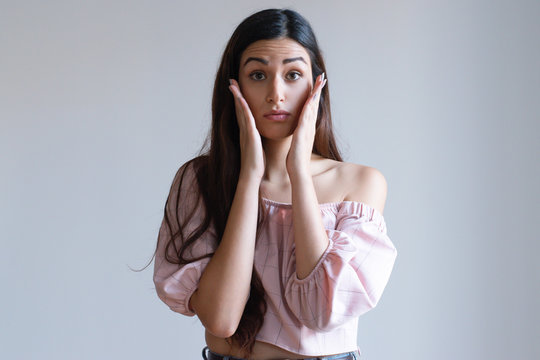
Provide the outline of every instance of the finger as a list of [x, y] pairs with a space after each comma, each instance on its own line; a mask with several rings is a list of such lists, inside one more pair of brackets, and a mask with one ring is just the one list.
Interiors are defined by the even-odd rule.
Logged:
[[326, 83], [325, 75], [323, 72], [322, 74], [318, 76], [314, 87], [312, 91], [311, 96], [312, 99], [316, 99], [317, 95], [319, 95], [322, 89]]
[[300, 119], [299, 126], [305, 121], [301, 120], [306, 116], [314, 121], [316, 120], [319, 104], [320, 95], [322, 89], [326, 83], [325, 74], [323, 73], [317, 77], [316, 82], [313, 89], [304, 106]]
[[237, 113], [240, 108], [239, 95], [237, 90], [235, 86], [231, 84], [229, 87], [230, 90], [232, 94], [235, 105], [235, 110], [236, 108]]
[[234, 101], [235, 110], [238, 124], [241, 129], [246, 127], [246, 118], [245, 109], [241, 101], [241, 95], [239, 92], [237, 87], [233, 84], [232, 83], [229, 87], [229, 88], [232, 93]]
[[235, 96], [235, 100], [237, 100], [242, 109], [248, 114], [252, 113], [251, 112], [247, 103], [241, 92], [240, 88], [236, 80], [232, 79], [231, 78], [231, 83], [230, 87], [233, 92]]
[[239, 125], [248, 128], [251, 123], [251, 128], [255, 128], [255, 121], [248, 103], [243, 96], [240, 89], [237, 81], [231, 78], [229, 87], [234, 95], [235, 101], [235, 105], [237, 113], [238, 120], [243, 122], [244, 125]]
[[233, 94], [233, 95], [235, 98], [235, 100], [242, 97], [242, 95], [237, 83], [236, 82], [235, 80], [230, 80], [230, 83], [229, 88]]
[[316, 116], [316, 112], [317, 112], [320, 95], [322, 88], [326, 83], [326, 78], [323, 81], [324, 73], [317, 77], [315, 85], [310, 95], [307, 99], [304, 105], [303, 109], [302, 114], [306, 115], [309, 113]]
[[246, 111], [245, 106], [247, 103], [242, 94], [238, 84], [235, 80], [230, 80], [231, 84], [230, 84], [229, 88], [233, 94], [235, 101], [235, 105], [238, 105], [239, 108]]
[[314, 103], [318, 104], [322, 91], [322, 90], [326, 84], [327, 80], [325, 78], [321, 83], [319, 87], [315, 93], [314, 96]]
[[240, 87], [237, 81], [233, 79], [231, 79], [230, 82], [230, 88], [231, 86], [234, 91], [234, 94], [239, 98], [243, 98], [243, 95], [240, 89]]

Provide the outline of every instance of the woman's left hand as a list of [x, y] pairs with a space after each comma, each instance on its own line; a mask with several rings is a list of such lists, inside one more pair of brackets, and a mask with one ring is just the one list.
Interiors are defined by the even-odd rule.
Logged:
[[310, 163], [316, 129], [316, 124], [321, 91], [326, 83], [324, 73], [317, 77], [316, 82], [305, 103], [298, 120], [298, 123], [294, 132], [291, 144], [286, 161], [286, 165], [289, 177], [304, 174], [310, 174]]

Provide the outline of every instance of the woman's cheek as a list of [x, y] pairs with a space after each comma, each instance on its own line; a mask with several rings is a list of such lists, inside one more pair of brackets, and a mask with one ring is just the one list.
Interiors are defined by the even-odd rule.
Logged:
[[310, 92], [309, 84], [306, 84], [305, 88], [303, 90], [299, 96], [297, 103], [297, 108], [299, 112], [301, 112], [309, 96]]

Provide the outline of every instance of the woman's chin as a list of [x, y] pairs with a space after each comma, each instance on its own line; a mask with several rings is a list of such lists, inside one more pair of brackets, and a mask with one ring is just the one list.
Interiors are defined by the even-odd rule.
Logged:
[[262, 138], [274, 141], [278, 141], [287, 139], [293, 135], [294, 129], [290, 126], [270, 126], [272, 127], [257, 128]]
[[269, 132], [260, 132], [261, 136], [264, 140], [275, 141], [281, 141], [289, 139], [292, 136], [293, 132], [283, 132], [271, 131], [273, 132], [267, 131]]

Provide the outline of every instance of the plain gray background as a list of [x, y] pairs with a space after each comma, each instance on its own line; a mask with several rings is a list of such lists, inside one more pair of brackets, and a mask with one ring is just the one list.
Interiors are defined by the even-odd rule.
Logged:
[[540, 359], [538, 234], [539, 206], [540, 3], [536, 1], [336, 1], [238, 1], [234, 2], [130, 1], [0, 1], [0, 237], [0, 281], [2, 288], [0, 315], [0, 359], [198, 359], [204, 343], [203, 329], [197, 319], [174, 314], [158, 299], [153, 288], [151, 267], [137, 274], [128, 267], [142, 267], [152, 254], [169, 186], [178, 167], [198, 152], [209, 126], [212, 82], [226, 42], [241, 19], [266, 7], [289, 7], [299, 11], [312, 23], [325, 57], [337, 135], [347, 161], [376, 167], [385, 175], [390, 189], [384, 214], [390, 235], [399, 252], [392, 276], [378, 307], [360, 318], [358, 343], [366, 360]]

